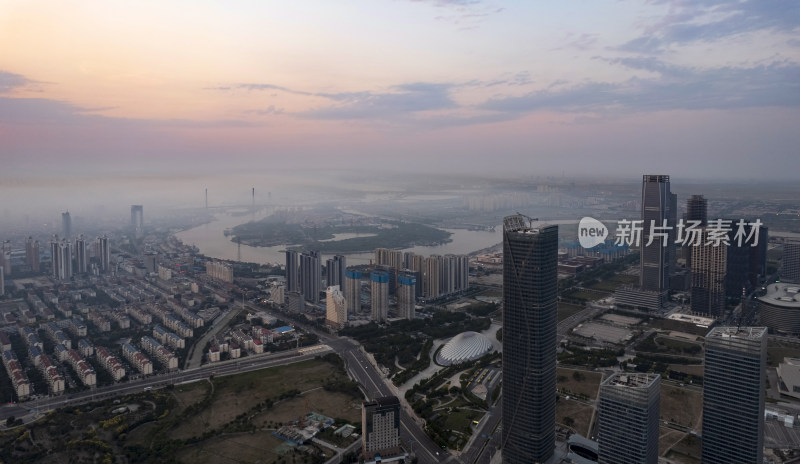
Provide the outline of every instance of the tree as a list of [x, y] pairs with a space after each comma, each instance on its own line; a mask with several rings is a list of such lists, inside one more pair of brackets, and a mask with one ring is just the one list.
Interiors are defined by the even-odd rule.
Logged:
[[574, 420], [574, 419], [568, 416], [565, 416], [563, 419], [563, 424], [569, 427], [573, 426], [575, 421]]
[[6, 422], [6, 426], [9, 427], [13, 426], [14, 423], [16, 418], [14, 417], [16, 416], [11, 416], [7, 418]]

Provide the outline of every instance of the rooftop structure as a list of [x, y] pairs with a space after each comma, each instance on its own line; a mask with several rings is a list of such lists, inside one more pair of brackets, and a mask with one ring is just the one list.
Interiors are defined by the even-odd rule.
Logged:
[[762, 323], [768, 327], [771, 331], [787, 334], [800, 334], [800, 285], [796, 284], [778, 283], [772, 283], [767, 285], [765, 295], [758, 298], [759, 302], [759, 310]]

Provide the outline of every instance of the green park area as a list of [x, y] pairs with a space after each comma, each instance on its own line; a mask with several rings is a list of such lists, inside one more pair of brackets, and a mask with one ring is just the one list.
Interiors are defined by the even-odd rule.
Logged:
[[[284, 245], [303, 250], [314, 250], [326, 253], [347, 253], [372, 251], [376, 248], [405, 248], [415, 246], [423, 246], [436, 245], [448, 242], [452, 233], [423, 224], [397, 221], [385, 221], [378, 225], [332, 225], [310, 226], [301, 223], [275, 222], [271, 219], [239, 225], [233, 228], [233, 240], [253, 246], [279, 246]], [[334, 239], [340, 234], [357, 235], [339, 240]]]
[[311, 411], [336, 419], [336, 427], [348, 423], [360, 426], [360, 405], [363, 400], [357, 385], [347, 377], [341, 359], [334, 354], [322, 358], [289, 365], [184, 384], [54, 411], [36, 422], [4, 431], [0, 435], [0, 461], [33, 463], [114, 462], [147, 463], [168, 462], [216, 463], [220, 461], [276, 463], [322, 463], [333, 455], [333, 451], [323, 446], [308, 443], [304, 448], [293, 447], [271, 434], [282, 426], [294, 423]]

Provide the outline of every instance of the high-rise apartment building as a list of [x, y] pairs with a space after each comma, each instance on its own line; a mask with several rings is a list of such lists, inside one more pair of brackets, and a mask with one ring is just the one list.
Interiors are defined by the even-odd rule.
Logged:
[[382, 323], [386, 321], [388, 313], [389, 298], [389, 283], [390, 275], [386, 270], [372, 270], [370, 275], [371, 287], [371, 314], [372, 320]]
[[74, 269], [76, 273], [83, 274], [87, 273], [88, 267], [88, 256], [86, 246], [86, 242], [82, 234], [75, 239], [74, 258], [74, 262], [75, 264]]
[[102, 272], [107, 273], [111, 271], [110, 249], [109, 240], [107, 236], [101, 236], [96, 239], [95, 244], [95, 255], [99, 263], [100, 269]]
[[299, 280], [298, 257], [297, 251], [292, 250], [288, 250], [285, 252], [286, 258], [285, 272], [286, 286], [286, 291], [291, 292], [297, 292], [299, 289]]
[[601, 383], [599, 394], [598, 411], [598, 438], [599, 446], [598, 463], [605, 464], [625, 463], [630, 464], [658, 464], [658, 450], [660, 403], [660, 375], [641, 373], [618, 373], [612, 375]]
[[407, 273], [401, 272], [398, 278], [398, 289], [397, 294], [398, 312], [398, 316], [406, 319], [413, 320], [415, 316], [416, 288], [416, 278], [414, 273], [409, 272]]
[[70, 213], [68, 211], [63, 213], [62, 214], [62, 233], [64, 239], [72, 239], [72, 225]]
[[423, 279], [423, 294], [425, 298], [431, 299], [440, 296], [440, 278], [441, 274], [442, 260], [440, 255], [432, 255], [425, 259]]
[[209, 277], [220, 280], [227, 283], [234, 283], [234, 274], [232, 266], [222, 261], [206, 261], [206, 272]]
[[5, 278], [4, 273], [4, 267], [0, 265], [0, 296], [4, 295], [5, 294], [5, 290], [4, 289], [5, 285], [4, 278]]
[[345, 273], [345, 298], [347, 305], [347, 313], [354, 315], [361, 311], [361, 288], [362, 272], [355, 270], [347, 270]]
[[31, 268], [32, 272], [36, 273], [40, 272], [40, 245], [38, 240], [34, 240], [30, 235], [26, 240], [25, 245], [26, 261], [27, 265]]
[[371, 458], [383, 452], [399, 450], [400, 444], [400, 420], [401, 408], [398, 397], [388, 397], [378, 398], [373, 401], [365, 402], [362, 407], [362, 448], [365, 458]]
[[716, 327], [705, 336], [705, 358], [703, 400], [702, 443], [702, 462], [706, 464], [761, 463], [763, 454], [765, 387], [765, 375], [767, 348], [767, 327]]
[[780, 276], [782, 280], [795, 283], [800, 283], [800, 240], [794, 239], [788, 239], [783, 243], [782, 264]]
[[326, 323], [331, 327], [338, 329], [344, 328], [347, 324], [347, 304], [345, 298], [338, 285], [327, 287], [326, 294]]
[[143, 205], [131, 205], [131, 227], [136, 237], [140, 237], [143, 232]]
[[725, 288], [726, 278], [728, 247], [723, 244], [708, 243], [708, 229], [702, 229], [700, 244], [691, 247], [692, 262], [691, 275], [691, 305], [692, 311], [714, 317], [720, 317], [724, 314], [726, 302]]
[[670, 180], [668, 175], [644, 175], [642, 187], [642, 232], [640, 248], [640, 288], [647, 291], [665, 292], [669, 287], [670, 255], [668, 250], [671, 234], [669, 229], [657, 229], [666, 225], [674, 228], [675, 224], [669, 224], [668, 220], [673, 216], [671, 209], [672, 204], [676, 202], [670, 191]]
[[314, 304], [319, 303], [319, 296], [321, 288], [321, 257], [319, 251], [301, 252], [299, 269], [300, 275], [300, 288], [305, 300]]
[[4, 241], [0, 250], [0, 264], [4, 269], [4, 275], [8, 276], [12, 275], [11, 254], [11, 244], [9, 240]]
[[346, 257], [342, 255], [335, 255], [334, 257], [326, 261], [326, 278], [328, 286], [338, 286], [343, 289], [345, 285], [344, 281], [346, 269]]
[[53, 269], [53, 278], [60, 280], [69, 280], [73, 274], [72, 251], [72, 244], [65, 239], [59, 241], [57, 236], [54, 236], [51, 242], [51, 258]]
[[544, 463], [553, 456], [555, 443], [556, 342], [557, 324], [557, 276], [558, 226], [533, 227], [531, 219], [519, 215], [504, 218], [503, 237], [503, 294], [504, 304], [503, 331], [503, 353], [502, 444], [503, 462], [507, 464], [525, 464]]

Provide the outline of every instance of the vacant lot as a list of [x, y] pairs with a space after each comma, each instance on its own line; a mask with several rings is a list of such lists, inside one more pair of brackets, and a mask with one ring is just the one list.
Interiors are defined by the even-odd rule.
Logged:
[[800, 344], [796, 344], [783, 341], [768, 340], [768, 365], [771, 367], [777, 367], [779, 363], [781, 363], [785, 357], [800, 358]]
[[571, 426], [576, 432], [584, 436], [588, 436], [590, 424], [594, 410], [594, 407], [583, 402], [572, 399], [568, 400], [561, 398], [556, 404], [556, 423], [567, 425], [566, 422], [570, 422], [568, 418], [572, 419]]
[[701, 464], [701, 439], [692, 435], [687, 435], [679, 443], [673, 446], [666, 456], [670, 461], [679, 464]]
[[697, 431], [701, 430], [700, 429], [702, 410], [702, 393], [687, 387], [678, 387], [662, 383], [661, 386], [661, 393], [660, 414], [663, 420], [691, 428]]
[[611, 292], [615, 291], [620, 285], [635, 283], [639, 280], [638, 276], [634, 276], [621, 274], [618, 274], [610, 278], [596, 283], [590, 287], [590, 288], [602, 291]]
[[[276, 462], [280, 456], [277, 450], [282, 445], [283, 440], [273, 436], [268, 431], [261, 431], [251, 434], [247, 433], [210, 439], [184, 449], [176, 456], [178, 461], [199, 464], [235, 463], [242, 462]], [[292, 453], [287, 448], [287, 452]]]
[[659, 432], [660, 433], [659, 440], [659, 456], [663, 456], [666, 452], [680, 441], [686, 436], [686, 433], [666, 427], [661, 426]]
[[260, 427], [277, 428], [275, 424], [283, 424], [297, 420], [309, 412], [316, 412], [331, 417], [341, 418], [351, 422], [359, 422], [361, 418], [361, 400], [352, 398], [344, 394], [326, 391], [320, 388], [306, 393], [294, 398], [278, 402], [269, 410], [258, 414], [253, 417], [253, 423]]
[[557, 388], [563, 388], [573, 393], [577, 393], [586, 395], [592, 399], [596, 399], [599, 387], [602, 380], [602, 374], [598, 372], [561, 368], [557, 368]]

